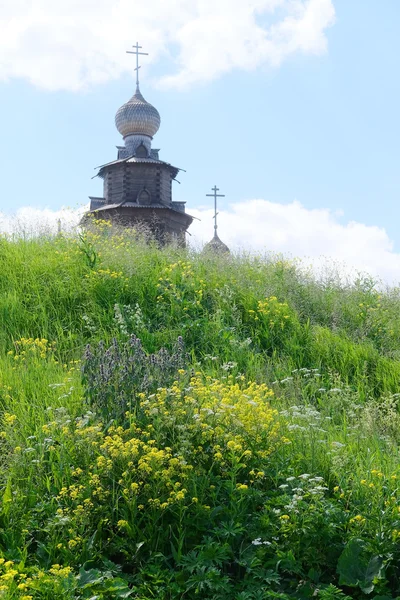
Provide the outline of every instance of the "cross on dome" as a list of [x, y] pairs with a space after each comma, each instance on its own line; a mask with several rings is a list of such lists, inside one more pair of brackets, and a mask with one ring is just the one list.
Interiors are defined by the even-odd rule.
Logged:
[[225, 195], [219, 194], [217, 192], [221, 190], [215, 185], [213, 189], [212, 187], [213, 194], [206, 194], [207, 197], [214, 197], [214, 217], [213, 217], [215, 222], [214, 227], [214, 235], [217, 236], [217, 227], [218, 229], [217, 222], [217, 217], [219, 213], [217, 211], [217, 199], [220, 198], [225, 197]]
[[136, 50], [132, 51], [126, 51], [126, 53], [136, 55], [136, 69], [135, 67], [136, 75], [136, 80], [137, 92], [139, 89], [139, 70], [141, 67], [139, 64], [139, 56], [146, 56], [150, 55], [148, 53], [140, 52], [139, 50], [143, 49], [143, 47], [139, 45], [138, 41], [135, 46], [132, 47]]
[[156, 108], [146, 101], [140, 91], [139, 84], [139, 69], [141, 68], [139, 61], [139, 56], [148, 56], [148, 53], [142, 52], [142, 46], [137, 42], [135, 46], [131, 46], [134, 50], [125, 51], [136, 56], [136, 91], [132, 98], [122, 106], [117, 112], [115, 120], [117, 129], [124, 138], [126, 150], [130, 155], [134, 156], [139, 147], [144, 146], [149, 157], [151, 153], [151, 141], [153, 137], [157, 132], [160, 126], [160, 116]]

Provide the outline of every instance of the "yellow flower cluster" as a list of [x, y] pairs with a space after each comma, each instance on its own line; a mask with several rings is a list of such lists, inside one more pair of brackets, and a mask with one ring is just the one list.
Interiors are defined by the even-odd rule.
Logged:
[[90, 219], [90, 223], [100, 230], [101, 231], [112, 228], [112, 222], [104, 219], [98, 219], [94, 217], [96, 216], [91, 215], [89, 217]]
[[124, 277], [124, 273], [121, 271], [115, 271], [108, 268], [104, 269], [102, 269], [94, 270], [90, 271], [90, 273], [86, 275], [86, 278], [100, 278], [121, 279], [127, 280], [129, 279]]
[[[52, 438], [56, 444], [70, 448], [74, 467], [67, 473], [55, 499], [58, 506], [54, 520], [67, 523], [67, 529], [53, 542], [56, 548], [68, 552], [80, 552], [84, 547], [85, 531], [93, 519], [101, 520], [114, 532], [123, 531], [130, 536], [136, 519], [150, 511], [181, 510], [183, 505], [201, 510], [210, 510], [203, 493], [196, 486], [197, 477], [212, 470], [217, 476], [226, 477], [227, 472], [236, 473], [232, 483], [232, 492], [244, 498], [251, 485], [261, 483], [265, 476], [263, 468], [271, 453], [287, 441], [283, 436], [278, 413], [269, 403], [273, 393], [265, 384], [246, 383], [229, 376], [222, 381], [204, 377], [198, 373], [189, 380], [176, 381], [170, 388], [160, 388], [152, 395], [140, 394], [138, 410], [141, 416], [139, 423], [137, 414], [126, 413], [126, 425], [113, 425], [108, 428], [86, 416], [75, 421], [53, 420], [43, 427], [43, 433]], [[116, 516], [108, 509], [118, 502], [119, 510]]]
[[[0, 560], [0, 598], [5, 596], [8, 593], [15, 590], [22, 592], [29, 590], [32, 580], [27, 573], [20, 571], [19, 567], [12, 561], [6, 561], [3, 557]], [[26, 600], [32, 599], [32, 595], [24, 595], [19, 597]]]
[[205, 280], [197, 276], [191, 263], [186, 261], [180, 261], [171, 264], [164, 269], [158, 283], [158, 288], [159, 294], [156, 300], [160, 303], [166, 302], [182, 304], [184, 312], [189, 311], [191, 306], [200, 306], [203, 300], [206, 286]]
[[52, 355], [55, 349], [55, 342], [50, 342], [44, 338], [22, 338], [14, 342], [15, 349], [8, 352], [8, 356], [13, 356], [15, 361], [24, 361], [31, 357], [45, 359]]
[[[76, 448], [82, 447], [93, 454], [92, 462], [85, 470], [77, 466], [72, 473], [75, 482], [61, 488], [57, 497], [59, 508], [57, 514], [59, 518], [67, 518], [72, 525], [70, 532], [71, 538], [68, 544], [69, 550], [80, 544], [80, 539], [76, 532], [81, 530], [96, 510], [102, 510], [105, 502], [111, 496], [110, 477], [115, 483], [116, 492], [132, 510], [142, 510], [145, 506], [164, 509], [185, 499], [187, 492], [183, 485], [193, 467], [169, 447], [159, 448], [150, 434], [151, 427], [144, 431], [134, 425], [128, 427], [112, 426], [105, 433], [101, 425], [90, 425], [78, 420], [71, 431], [59, 431], [60, 436], [66, 435]], [[128, 527], [124, 519], [120, 519], [116, 525], [120, 530]], [[50, 431], [54, 437], [57, 432], [51, 423]]]
[[279, 302], [276, 296], [272, 296], [258, 302], [256, 310], [248, 310], [250, 317], [256, 321], [262, 320], [267, 322], [268, 327], [271, 329], [284, 329], [291, 316], [290, 308], [286, 302]]
[[367, 479], [361, 479], [360, 484], [364, 487], [370, 488], [372, 490], [376, 488], [379, 489], [383, 485], [389, 486], [394, 484], [397, 488], [397, 483], [398, 475], [394, 474], [387, 476], [381, 471], [377, 469], [372, 469], [370, 472], [370, 476], [367, 481]]
[[142, 395], [142, 406], [149, 417], [157, 415], [165, 430], [181, 422], [186, 434], [199, 439], [199, 446], [193, 450], [202, 455], [205, 445], [211, 448], [214, 460], [221, 463], [228, 461], [245, 460], [254, 457], [265, 459], [283, 441], [278, 418], [278, 412], [270, 406], [269, 400], [274, 394], [265, 384], [248, 383], [241, 384], [229, 376], [227, 381], [213, 380], [209, 377], [204, 379], [200, 374], [192, 378], [188, 387], [183, 389], [176, 381], [170, 389], [161, 389], [154, 395], [148, 398]]
[[45, 589], [55, 591], [60, 591], [63, 587], [63, 581], [71, 576], [72, 572], [72, 568], [68, 566], [62, 566], [54, 563], [47, 573], [37, 569], [27, 573], [23, 567], [23, 564], [16, 563], [12, 560], [6, 562], [4, 558], [0, 558], [0, 598], [18, 598], [21, 600], [32, 600], [37, 597], [37, 591]]
[[366, 521], [366, 519], [359, 514], [349, 520], [349, 524], [363, 525]]

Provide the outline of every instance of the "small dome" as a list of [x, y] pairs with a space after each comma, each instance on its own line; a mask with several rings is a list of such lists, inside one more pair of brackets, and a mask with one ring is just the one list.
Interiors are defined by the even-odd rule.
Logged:
[[160, 126], [160, 116], [156, 108], [146, 101], [140, 92], [138, 87], [136, 92], [132, 98], [119, 109], [116, 115], [115, 121], [117, 129], [124, 138], [130, 135], [144, 135], [152, 138], [157, 132]]
[[225, 243], [221, 241], [217, 234], [215, 232], [213, 239], [204, 246], [203, 251], [206, 252], [211, 252], [219, 254], [226, 254], [230, 253], [230, 251], [228, 247]]

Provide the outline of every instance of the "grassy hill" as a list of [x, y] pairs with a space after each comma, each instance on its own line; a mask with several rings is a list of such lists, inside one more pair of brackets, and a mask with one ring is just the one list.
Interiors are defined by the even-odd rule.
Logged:
[[0, 598], [29, 600], [130, 598], [244, 600], [304, 598], [389, 600], [400, 596], [399, 400], [400, 396], [400, 297], [397, 288], [381, 293], [367, 276], [347, 285], [333, 275], [318, 280], [291, 262], [279, 258], [217, 257], [171, 248], [162, 250], [146, 245], [129, 233], [112, 231], [100, 222], [91, 232], [75, 237], [0, 240], [0, 438], [2, 467], [0, 473]]

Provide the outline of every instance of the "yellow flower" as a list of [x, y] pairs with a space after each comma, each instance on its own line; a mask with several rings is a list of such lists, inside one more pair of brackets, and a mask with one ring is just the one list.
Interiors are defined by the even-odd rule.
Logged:
[[350, 519], [349, 523], [352, 524], [354, 523], [361, 524], [365, 523], [365, 518], [359, 514], [354, 517]]
[[280, 516], [280, 520], [285, 521], [289, 520], [290, 518], [290, 516], [286, 514]]
[[5, 413], [4, 416], [4, 422], [8, 425], [13, 425], [15, 422], [17, 418], [16, 415], [8, 414], [10, 413]]
[[238, 490], [242, 490], [243, 491], [248, 489], [248, 486], [245, 484], [237, 484], [237, 488]]
[[123, 529], [127, 527], [128, 526], [128, 522], [125, 520], [119, 520], [117, 524], [117, 525], [119, 529]]
[[20, 583], [19, 585], [18, 583], [17, 589], [21, 590], [22, 591], [26, 590], [28, 587], [29, 586], [25, 583]]

